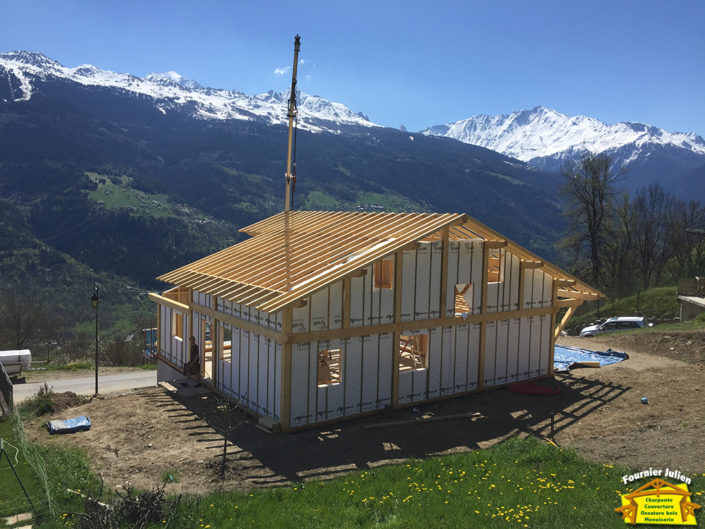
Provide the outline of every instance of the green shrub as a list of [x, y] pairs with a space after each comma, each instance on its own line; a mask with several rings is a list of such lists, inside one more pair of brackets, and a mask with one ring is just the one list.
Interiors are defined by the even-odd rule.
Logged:
[[70, 371], [74, 371], [92, 369], [94, 364], [88, 360], [76, 360], [66, 364], [53, 367], [53, 369], [59, 370]]
[[34, 396], [27, 399], [20, 404], [18, 409], [22, 417], [27, 417], [40, 416], [51, 413], [55, 411], [53, 398], [54, 394], [45, 382], [44, 385], [40, 387], [38, 393]]

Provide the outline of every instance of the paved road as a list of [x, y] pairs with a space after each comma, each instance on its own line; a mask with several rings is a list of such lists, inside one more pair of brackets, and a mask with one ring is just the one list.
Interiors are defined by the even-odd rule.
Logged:
[[[99, 394], [123, 391], [145, 387], [156, 386], [156, 370], [140, 371], [118, 374], [99, 376]], [[95, 391], [95, 376], [50, 381], [46, 382], [54, 392], [72, 391], [77, 394], [88, 395], [93, 395]], [[14, 402], [17, 403], [37, 393], [44, 382], [39, 383], [17, 384], [13, 386], [14, 392]]]

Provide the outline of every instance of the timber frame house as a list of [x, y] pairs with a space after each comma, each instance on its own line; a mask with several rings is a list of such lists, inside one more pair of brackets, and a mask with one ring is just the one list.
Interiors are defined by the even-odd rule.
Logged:
[[239, 230], [252, 237], [157, 278], [175, 287], [149, 298], [158, 305], [158, 380], [184, 379], [181, 371], [189, 356], [188, 337], [194, 335], [201, 351], [201, 364], [206, 383], [216, 391], [235, 400], [260, 417], [262, 424], [285, 432], [368, 413], [466, 394], [515, 382], [552, 376], [554, 341], [579, 304], [604, 295], [465, 214], [386, 213], [297, 211], [280, 213]]

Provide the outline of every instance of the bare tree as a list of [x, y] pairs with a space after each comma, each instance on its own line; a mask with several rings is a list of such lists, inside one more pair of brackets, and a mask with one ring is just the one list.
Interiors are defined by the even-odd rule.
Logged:
[[12, 290], [4, 291], [0, 306], [0, 346], [15, 349], [24, 349], [31, 343], [35, 341], [47, 333], [51, 328], [50, 317], [45, 308], [43, 301], [29, 296], [21, 297]]
[[685, 202], [681, 200], [675, 200], [672, 208], [667, 212], [666, 223], [666, 231], [672, 243], [672, 260], [670, 264], [670, 272], [673, 278], [686, 277], [692, 277], [703, 273], [705, 269], [705, 238], [701, 234], [689, 232], [689, 228], [705, 227], [705, 208], [696, 201]]
[[586, 155], [579, 163], [564, 166], [560, 172], [566, 180], [562, 190], [568, 201], [568, 206], [565, 213], [569, 219], [570, 234], [564, 242], [565, 246], [573, 247], [578, 254], [587, 251], [590, 264], [590, 276], [593, 283], [597, 284], [601, 280], [605, 246], [609, 235], [607, 229], [613, 214], [613, 202], [615, 195], [614, 182], [618, 175], [614, 175], [610, 170], [611, 158], [606, 155]]
[[654, 183], [645, 189], [641, 189], [637, 194], [633, 202], [634, 242], [637, 258], [637, 264], [641, 273], [642, 288], [647, 289], [651, 286], [658, 286], [665, 264], [668, 259], [671, 247], [666, 221], [669, 211], [674, 210], [675, 198], [664, 190], [660, 183]]
[[627, 195], [623, 195], [620, 205], [615, 207], [613, 222], [609, 231], [611, 236], [605, 241], [605, 259], [604, 263], [605, 275], [608, 279], [607, 281], [609, 296], [617, 298], [631, 294], [634, 290], [635, 285], [634, 266], [634, 260], [633, 211]]

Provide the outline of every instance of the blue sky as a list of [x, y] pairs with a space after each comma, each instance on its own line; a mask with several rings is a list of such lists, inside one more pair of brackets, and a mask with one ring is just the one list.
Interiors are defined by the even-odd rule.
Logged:
[[274, 73], [291, 65], [294, 34], [302, 35], [298, 86], [305, 92], [343, 103], [381, 125], [419, 130], [427, 126], [454, 121], [478, 114], [500, 114], [542, 105], [570, 115], [590, 115], [606, 122], [639, 121], [674, 131], [694, 131], [705, 137], [705, 0], [516, 1], [333, 1], [144, 1], [0, 0], [0, 52], [21, 49], [41, 52], [69, 67], [89, 62], [101, 68], [143, 76], [149, 72], [176, 71], [207, 86], [239, 90], [249, 94], [288, 88], [291, 73]]

